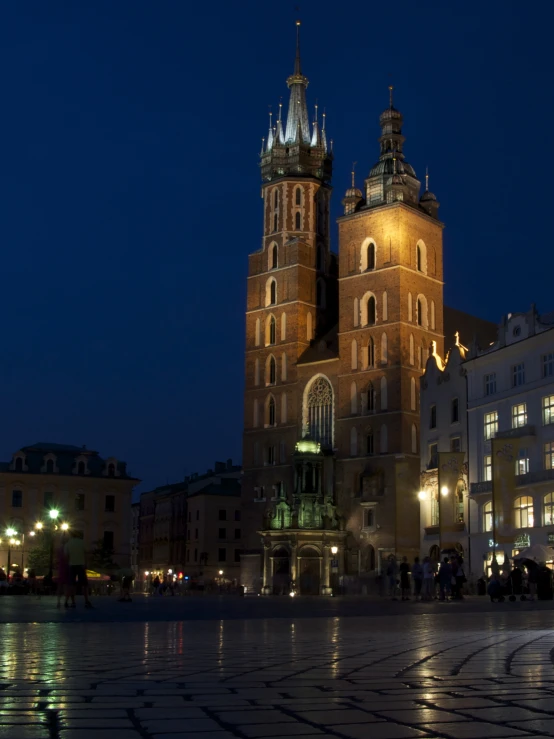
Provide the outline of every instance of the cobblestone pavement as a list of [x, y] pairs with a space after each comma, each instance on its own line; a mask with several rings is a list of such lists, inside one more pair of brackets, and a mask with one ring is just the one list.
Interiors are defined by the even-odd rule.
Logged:
[[317, 736], [350, 739], [406, 739], [412, 737], [463, 739], [554, 736], [554, 634], [550, 629], [554, 611], [517, 608], [493, 612], [443, 611], [357, 618], [217, 620], [131, 623], [36, 623], [3, 625], [0, 665], [0, 739], [214, 739]]

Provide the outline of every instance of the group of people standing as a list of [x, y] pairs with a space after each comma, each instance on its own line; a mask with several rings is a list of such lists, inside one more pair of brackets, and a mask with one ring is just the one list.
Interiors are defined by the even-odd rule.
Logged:
[[439, 565], [427, 555], [421, 563], [419, 557], [415, 557], [413, 564], [409, 563], [407, 557], [403, 557], [399, 566], [395, 555], [390, 555], [387, 562], [386, 573], [388, 585], [388, 593], [392, 600], [398, 600], [399, 593], [402, 601], [410, 600], [413, 593], [415, 601], [445, 600], [446, 598], [463, 599], [463, 586], [466, 581], [463, 558], [457, 555], [445, 556]]

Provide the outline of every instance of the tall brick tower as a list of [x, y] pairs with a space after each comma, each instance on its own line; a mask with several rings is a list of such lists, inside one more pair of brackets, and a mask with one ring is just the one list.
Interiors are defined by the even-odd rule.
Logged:
[[331, 189], [332, 155], [327, 142], [324, 117], [320, 128], [316, 105], [314, 122], [310, 125], [306, 100], [307, 78], [302, 74], [299, 37], [300, 23], [297, 21], [297, 40], [294, 73], [286, 79], [290, 94], [286, 126], [283, 121], [281, 104], [275, 126], [270, 122], [268, 135], [262, 146], [260, 166], [262, 175], [263, 229], [261, 248], [250, 255], [247, 293], [246, 336], [243, 508], [244, 553], [242, 557], [242, 583], [252, 588], [261, 568], [261, 542], [257, 531], [262, 528], [262, 520], [271, 502], [292, 491], [294, 481], [292, 459], [296, 443], [302, 436], [302, 388], [299, 384], [297, 362], [319, 336], [324, 336], [337, 318], [337, 272], [336, 257], [330, 253], [329, 232], [329, 213]]
[[438, 201], [428, 189], [419, 197], [420, 185], [414, 170], [404, 158], [403, 117], [393, 105], [391, 87], [389, 107], [381, 114], [380, 157], [366, 178], [364, 195], [352, 185], [343, 201], [344, 214], [339, 220], [339, 403], [336, 414], [339, 436], [337, 488], [342, 509], [350, 511], [348, 518], [357, 522], [361, 508], [360, 555], [367, 558], [367, 571], [379, 568], [390, 552], [411, 555], [419, 553], [419, 504], [416, 496], [419, 486], [419, 380], [433, 341], [441, 354], [443, 346], [443, 278], [442, 225], [437, 219]]

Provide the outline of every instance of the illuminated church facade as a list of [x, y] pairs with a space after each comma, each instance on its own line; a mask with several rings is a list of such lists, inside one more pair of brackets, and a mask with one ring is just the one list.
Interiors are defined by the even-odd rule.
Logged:
[[333, 155], [324, 120], [310, 120], [306, 100], [307, 78], [303, 75], [298, 40], [294, 71], [287, 80], [290, 96], [286, 118], [281, 106], [263, 144], [260, 161], [264, 218], [261, 248], [249, 256], [246, 321], [243, 508], [244, 550], [241, 560], [241, 579], [245, 587], [268, 594], [293, 588], [302, 593], [329, 593], [341, 577], [362, 581], [383, 570], [388, 555], [419, 555], [419, 381], [432, 346], [443, 355], [443, 225], [438, 218], [439, 202], [427, 188], [421, 195], [421, 183], [404, 155], [403, 115], [390, 103], [380, 116], [381, 136], [362, 191], [352, 182], [343, 199], [344, 214], [339, 218], [338, 257], [330, 243], [330, 208]]

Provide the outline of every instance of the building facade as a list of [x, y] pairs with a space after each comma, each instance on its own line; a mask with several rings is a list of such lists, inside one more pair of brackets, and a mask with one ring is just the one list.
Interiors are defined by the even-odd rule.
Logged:
[[[343, 200], [344, 214], [339, 220], [339, 260], [331, 250], [329, 215], [333, 155], [324, 119], [320, 122], [316, 107], [311, 125], [306, 100], [307, 79], [302, 72], [298, 39], [294, 72], [287, 80], [290, 96], [286, 123], [280, 106], [275, 126], [272, 121], [261, 153], [263, 232], [261, 249], [250, 255], [247, 295], [243, 509], [245, 531], [242, 584], [255, 588], [262, 571], [265, 587], [287, 553], [289, 573], [297, 572], [296, 561], [303, 556], [298, 542], [308, 528], [312, 532], [309, 557], [319, 560], [318, 572], [324, 573], [325, 548], [333, 531], [345, 532], [338, 545], [339, 577], [374, 575], [390, 552], [412, 556], [419, 551], [419, 412], [413, 398], [431, 343], [443, 352], [443, 283], [442, 224], [438, 219], [438, 202], [427, 186], [420, 198], [420, 183], [404, 154], [403, 118], [391, 100], [381, 116], [377, 162], [371, 167], [362, 192], [352, 183]], [[325, 502], [334, 508], [333, 529], [324, 529], [322, 516], [312, 515], [304, 526], [295, 527], [300, 518], [295, 452], [302, 438], [318, 443], [322, 457], [322, 489], [332, 491]], [[278, 508], [284, 500], [291, 510], [283, 526], [283, 543], [274, 542]], [[280, 548], [279, 564], [269, 564], [275, 548]]]
[[[133, 488], [141, 481], [128, 475], [126, 463], [113, 457], [104, 459], [95, 451], [82, 447], [49, 443], [38, 443], [20, 449], [12, 457], [11, 462], [0, 464], [0, 504], [6, 528], [17, 532], [11, 538], [20, 542], [19, 551], [10, 559], [24, 569], [26, 565], [26, 552], [38, 543], [40, 536], [55, 526], [57, 532], [70, 529], [80, 532], [88, 552], [99, 546], [113, 551], [113, 560], [122, 566], [129, 566], [131, 557], [131, 505]], [[8, 537], [1, 536], [0, 559], [1, 566], [7, 566], [8, 550]]]
[[140, 502], [134, 502], [131, 507], [131, 534], [130, 557], [130, 566], [136, 574], [138, 573], [139, 555], [139, 536], [140, 514]]

